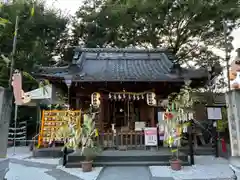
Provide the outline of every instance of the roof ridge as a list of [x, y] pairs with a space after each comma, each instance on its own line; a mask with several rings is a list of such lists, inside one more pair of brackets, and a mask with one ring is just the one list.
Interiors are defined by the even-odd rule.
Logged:
[[70, 66], [72, 65], [66, 65], [64, 66], [38, 66], [35, 68], [42, 69], [64, 69], [69, 67]]
[[101, 52], [108, 53], [125, 53], [123, 52], [128, 53], [155, 53], [166, 52], [170, 50], [161, 48], [149, 49], [145, 49], [129, 48], [87, 48], [75, 47], [75, 52], [77, 51], [84, 52], [88, 52], [97, 53]]

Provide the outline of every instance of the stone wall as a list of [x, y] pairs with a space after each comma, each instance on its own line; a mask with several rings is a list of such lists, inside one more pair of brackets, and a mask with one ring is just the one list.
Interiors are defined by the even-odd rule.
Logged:
[[4, 180], [6, 178], [4, 178], [6, 174], [9, 169], [9, 160], [7, 157], [8, 136], [9, 124], [11, 118], [12, 100], [12, 94], [9, 90], [3, 89], [5, 88], [0, 87], [0, 180]]

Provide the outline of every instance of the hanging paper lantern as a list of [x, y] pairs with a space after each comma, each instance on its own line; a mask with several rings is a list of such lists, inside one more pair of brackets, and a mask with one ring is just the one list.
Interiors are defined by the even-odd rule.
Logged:
[[96, 92], [94, 92], [93, 94], [92, 92], [91, 99], [91, 103], [93, 107], [99, 107], [100, 103], [100, 94]]
[[157, 105], [156, 96], [156, 94], [152, 92], [148, 92], [150, 93], [147, 93], [147, 104], [151, 106]]

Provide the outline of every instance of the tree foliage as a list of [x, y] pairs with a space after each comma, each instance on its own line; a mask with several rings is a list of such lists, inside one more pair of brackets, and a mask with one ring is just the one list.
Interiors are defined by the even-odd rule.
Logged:
[[[50, 9], [46, 8], [45, 4], [41, 2], [37, 1], [33, 2], [34, 1], [21, 0], [23, 1], [13, 1], [13, 3], [6, 4], [1, 6], [0, 13], [0, 17], [9, 21], [10, 22], [0, 27], [0, 54], [3, 54], [2, 59], [0, 62], [0, 86], [7, 86], [8, 81], [9, 77], [9, 68], [7, 68], [4, 60], [4, 56], [10, 58], [12, 50], [14, 33], [15, 21], [17, 14], [19, 17], [19, 23], [17, 41], [17, 46], [16, 53], [14, 57], [15, 61], [15, 68], [31, 73], [33, 70], [35, 65], [50, 65], [54, 63], [53, 57], [60, 52], [55, 48], [59, 46], [59, 40], [66, 29], [67, 22], [67, 18], [62, 16], [58, 10]], [[29, 88], [33, 85], [30, 84], [24, 87]]]
[[237, 5], [238, 0], [151, 0], [106, 0], [104, 1], [96, 0], [94, 1], [86, 1], [84, 5], [80, 8], [76, 14], [76, 18], [73, 25], [73, 30], [72, 45], [82, 44], [87, 47], [128, 47], [135, 46], [149, 48], [165, 47], [172, 50], [178, 59], [179, 63], [191, 66], [207, 66], [219, 61], [220, 57], [216, 56], [208, 47], [224, 48], [223, 18], [227, 21], [228, 27], [228, 37], [233, 29], [239, 27], [239, 22], [240, 12]]

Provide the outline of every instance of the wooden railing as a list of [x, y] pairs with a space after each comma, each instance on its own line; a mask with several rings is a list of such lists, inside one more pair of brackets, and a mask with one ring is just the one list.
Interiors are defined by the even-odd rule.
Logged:
[[114, 133], [109, 131], [110, 132], [99, 133], [99, 136], [97, 137], [96, 138], [97, 143], [104, 149], [111, 148], [122, 150], [133, 149], [143, 149], [145, 148], [144, 143], [144, 133], [142, 132], [128, 131], [130, 132], [118, 132]]

